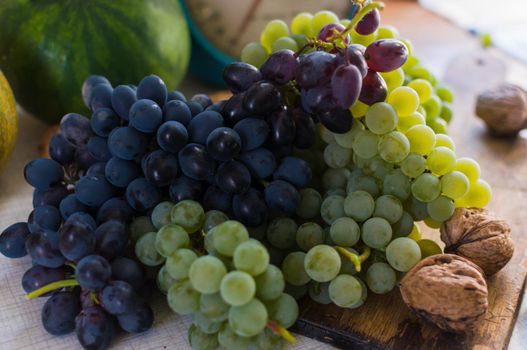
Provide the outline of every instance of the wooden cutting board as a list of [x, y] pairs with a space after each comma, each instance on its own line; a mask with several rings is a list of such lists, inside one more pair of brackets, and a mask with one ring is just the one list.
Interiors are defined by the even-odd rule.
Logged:
[[[506, 268], [488, 280], [489, 294], [489, 308], [484, 321], [471, 334], [457, 335], [440, 331], [433, 326], [418, 321], [403, 303], [398, 290], [382, 296], [370, 294], [364, 306], [353, 310], [345, 310], [335, 306], [321, 305], [305, 300], [301, 306], [301, 317], [295, 328], [296, 332], [344, 349], [366, 348], [371, 349], [503, 349], [507, 347], [518, 313], [527, 272], [527, 260], [524, 254], [527, 248], [527, 236], [525, 232], [527, 225], [527, 140], [521, 137], [514, 139], [495, 139], [488, 135], [483, 124], [474, 114], [475, 95], [490, 82], [499, 82], [505, 79], [504, 67], [508, 70], [507, 81], [527, 82], [527, 67], [493, 50], [482, 52], [476, 39], [442, 19], [428, 13], [413, 3], [388, 2], [382, 16], [383, 22], [396, 26], [404, 36], [411, 38], [422, 61], [435, 72], [445, 72], [444, 76], [455, 90], [454, 119], [450, 127], [450, 133], [456, 143], [458, 156], [472, 157], [480, 163], [482, 170], [482, 177], [490, 183], [495, 193], [489, 207], [510, 224], [516, 252]], [[439, 241], [439, 232], [426, 228], [425, 236]]]

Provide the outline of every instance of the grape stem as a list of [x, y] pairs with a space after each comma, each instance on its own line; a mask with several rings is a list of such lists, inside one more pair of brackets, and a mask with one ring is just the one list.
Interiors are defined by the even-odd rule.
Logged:
[[72, 287], [80, 285], [76, 279], [66, 279], [64, 280], [56, 281], [48, 284], [27, 294], [26, 299], [30, 300], [40, 296], [49, 292], [67, 287]]
[[370, 257], [371, 250], [369, 247], [365, 247], [362, 253], [363, 254], [358, 255], [341, 246], [335, 246], [335, 249], [351, 261], [354, 266], [356, 271], [359, 272], [361, 271], [361, 264], [368, 259], [369, 255]]
[[[360, 5], [362, 7], [359, 12], [352, 18], [350, 23], [346, 28], [345, 30], [340, 33], [340, 39], [344, 39], [347, 34], [364, 18], [366, 14], [375, 9], [380, 9], [380, 10], [384, 9], [384, 3], [374, 1], [366, 5], [367, 6], [362, 6], [363, 2], [365, 1], [360, 1]], [[355, 2], [359, 3], [359, 1]]]
[[275, 334], [281, 336], [285, 340], [290, 343], [292, 344], [296, 342], [296, 338], [285, 328], [278, 323], [274, 321], [270, 320], [271, 321], [268, 321], [266, 326]]

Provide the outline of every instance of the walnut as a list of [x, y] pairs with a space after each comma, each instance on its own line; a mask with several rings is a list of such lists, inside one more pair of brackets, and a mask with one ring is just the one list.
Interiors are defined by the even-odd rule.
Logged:
[[485, 91], [478, 95], [476, 106], [476, 115], [485, 121], [490, 131], [499, 136], [503, 136], [514, 135], [527, 126], [527, 93], [521, 87], [511, 84], [506, 83]]
[[445, 252], [459, 255], [464, 257], [476, 264], [483, 270], [487, 277], [497, 272], [505, 266], [512, 257], [514, 250], [514, 245], [510, 236], [510, 228], [505, 221], [497, 219], [488, 210], [472, 208], [468, 209], [464, 208], [457, 208], [452, 217], [441, 226], [441, 239], [445, 244]]
[[483, 318], [488, 306], [488, 291], [484, 276], [480, 268], [465, 258], [451, 254], [440, 254], [427, 257], [414, 266], [404, 277], [400, 283], [400, 291], [405, 304], [419, 317], [433, 323], [442, 330], [457, 332], [466, 332], [473, 328], [475, 324]]

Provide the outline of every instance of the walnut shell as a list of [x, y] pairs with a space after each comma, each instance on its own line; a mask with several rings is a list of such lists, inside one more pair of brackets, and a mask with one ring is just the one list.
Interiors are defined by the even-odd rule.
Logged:
[[445, 244], [445, 252], [459, 255], [464, 257], [476, 264], [483, 270], [487, 277], [497, 272], [505, 266], [512, 257], [514, 250], [514, 245], [510, 236], [510, 228], [505, 221], [497, 219], [488, 211], [484, 209], [468, 208], [457, 208], [452, 217], [441, 226], [441, 239]]
[[516, 134], [527, 125], [527, 93], [521, 87], [511, 84], [506, 83], [485, 91], [478, 95], [476, 106], [476, 115], [483, 119], [490, 130], [497, 135], [501, 136], [512, 135]]
[[488, 306], [488, 291], [484, 276], [480, 268], [466, 259], [452, 254], [440, 254], [427, 257], [414, 266], [404, 277], [400, 283], [400, 291], [405, 304], [419, 317], [433, 323], [441, 329], [456, 332], [466, 332], [473, 328], [484, 316]]

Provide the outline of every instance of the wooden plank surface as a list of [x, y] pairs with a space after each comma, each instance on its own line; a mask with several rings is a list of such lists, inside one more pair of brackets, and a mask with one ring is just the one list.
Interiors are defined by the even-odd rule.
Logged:
[[[505, 269], [488, 279], [489, 295], [489, 309], [482, 324], [471, 334], [457, 335], [440, 331], [433, 326], [418, 322], [403, 303], [398, 290], [382, 296], [370, 294], [364, 306], [354, 310], [346, 310], [333, 306], [321, 305], [305, 300], [301, 308], [301, 318], [296, 327], [296, 331], [345, 349], [365, 348], [382, 349], [502, 349], [507, 347], [518, 313], [518, 308], [522, 298], [527, 268], [525, 253], [527, 246], [527, 236], [524, 232], [527, 221], [527, 140], [522, 137], [510, 140], [497, 139], [488, 135], [483, 124], [473, 113], [476, 93], [483, 88], [501, 81], [526, 82], [527, 72], [525, 65], [516, 62], [493, 50], [481, 50], [477, 40], [444, 20], [428, 13], [413, 3], [389, 2], [382, 15], [383, 23], [394, 25], [414, 43], [418, 55], [426, 65], [436, 73], [441, 73], [455, 91], [454, 118], [450, 128], [450, 133], [456, 143], [458, 156], [468, 156], [478, 160], [482, 168], [482, 175], [493, 187], [493, 198], [489, 207], [511, 225], [513, 238], [516, 247], [514, 256]], [[439, 241], [439, 232], [427, 228], [425, 235]]]

